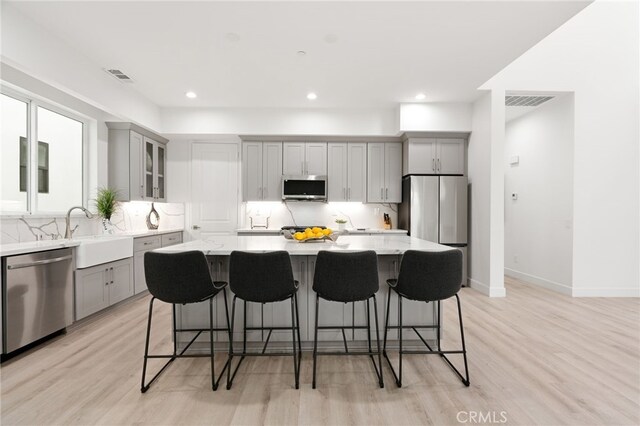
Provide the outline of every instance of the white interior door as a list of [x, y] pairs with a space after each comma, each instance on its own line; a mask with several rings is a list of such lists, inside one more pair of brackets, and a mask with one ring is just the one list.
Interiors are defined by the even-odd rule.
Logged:
[[238, 212], [238, 195], [239, 149], [238, 144], [232, 143], [194, 143], [192, 150], [192, 204], [191, 231], [194, 239], [206, 239], [210, 236], [235, 234], [237, 228]]

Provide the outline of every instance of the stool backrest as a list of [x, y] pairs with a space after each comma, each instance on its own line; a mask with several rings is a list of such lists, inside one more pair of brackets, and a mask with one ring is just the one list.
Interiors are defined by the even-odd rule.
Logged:
[[238, 251], [233, 251], [230, 256], [229, 287], [234, 294], [245, 301], [263, 303], [279, 301], [286, 299], [293, 295], [296, 290], [289, 253], [285, 251], [277, 251], [262, 253], [253, 253]]
[[402, 258], [396, 290], [405, 297], [415, 300], [426, 301], [442, 300], [453, 296], [460, 290], [462, 278], [462, 252], [456, 249], [437, 252], [427, 252], [412, 250], [406, 251]]
[[375, 251], [367, 251], [344, 253], [340, 252], [320, 251], [317, 256], [312, 289], [325, 299], [334, 301], [349, 302], [365, 300], [374, 295], [379, 289], [377, 258]]
[[213, 285], [205, 255], [200, 251], [188, 251], [179, 253], [164, 253], [146, 252], [144, 258], [145, 276], [149, 292], [158, 299], [167, 303], [182, 304], [199, 302], [217, 292]]

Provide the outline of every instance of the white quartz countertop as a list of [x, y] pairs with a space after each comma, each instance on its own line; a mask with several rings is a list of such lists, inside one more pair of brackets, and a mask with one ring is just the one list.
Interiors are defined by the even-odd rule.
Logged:
[[131, 231], [115, 234], [111, 236], [85, 236], [75, 237], [71, 240], [67, 239], [31, 241], [16, 243], [4, 244], [0, 245], [0, 256], [8, 256], [69, 247], [76, 247], [80, 245], [83, 240], [92, 240], [92, 238], [129, 237], [133, 238], [140, 237], [159, 235], [177, 232], [183, 232], [183, 229], [178, 228], [176, 229], [153, 230], [139, 231]]
[[408, 250], [437, 251], [451, 250], [450, 247], [404, 235], [388, 235], [361, 236], [355, 235], [340, 236], [337, 242], [326, 241], [322, 242], [299, 242], [292, 240], [288, 240], [281, 236], [218, 236], [203, 240], [198, 240], [153, 250], [157, 252], [173, 253], [194, 250], [201, 251], [206, 255], [228, 255], [235, 250], [254, 252], [262, 252], [280, 250], [284, 250], [293, 255], [316, 255], [320, 250], [339, 251], [352, 251], [373, 250], [380, 255], [394, 255], [401, 254]]
[[137, 237], [141, 237], [159, 235], [177, 232], [182, 232], [185, 230], [181, 228], [177, 228], [173, 229], [151, 230], [128, 231], [116, 234], [114, 235], [130, 236], [135, 238]]
[[26, 242], [6, 244], [0, 245], [0, 256], [8, 256], [43, 251], [58, 249], [60, 248], [75, 247], [81, 244], [81, 240], [75, 240], [62, 239], [58, 240], [47, 240]]
[[[347, 234], [405, 234], [408, 232], [405, 230], [397, 229], [393, 229], [389, 230], [383, 229], [366, 228], [364, 229], [346, 229], [344, 232]], [[259, 228], [257, 229], [244, 228], [240, 229], [236, 229], [238, 233], [247, 234], [264, 234], [271, 235], [280, 233], [282, 231], [279, 229], [269, 229]]]

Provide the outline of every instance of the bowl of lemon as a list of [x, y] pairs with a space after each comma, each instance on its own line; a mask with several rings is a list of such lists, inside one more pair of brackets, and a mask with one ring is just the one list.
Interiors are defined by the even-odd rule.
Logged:
[[338, 233], [334, 233], [330, 228], [321, 229], [323, 228], [313, 227], [315, 228], [306, 228], [304, 231], [292, 233], [292, 239], [298, 242], [304, 243], [313, 242], [336, 241], [339, 235]]

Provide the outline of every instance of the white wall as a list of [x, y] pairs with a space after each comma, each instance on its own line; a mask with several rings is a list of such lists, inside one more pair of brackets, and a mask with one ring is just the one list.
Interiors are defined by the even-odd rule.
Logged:
[[590, 5], [483, 85], [482, 90], [562, 91], [575, 92], [573, 206], [573, 296], [640, 296], [640, 160], [639, 149], [640, 131], [638, 123], [640, 114], [639, 59], [639, 2], [620, 2], [596, 1]]
[[162, 108], [162, 125], [164, 135], [231, 134], [235, 135], [242, 134], [345, 135], [394, 135], [398, 133], [397, 114], [396, 109], [297, 109], [240, 108]]
[[62, 40], [52, 35], [13, 7], [10, 2], [2, 2], [1, 24], [2, 32], [0, 49], [2, 62], [22, 71], [42, 81], [66, 92], [91, 105], [119, 117], [121, 121], [130, 121], [160, 132], [160, 108], [135, 91], [132, 87], [117, 81], [101, 69], [108, 64], [96, 64], [70, 47]]
[[[530, 112], [507, 123], [505, 141], [505, 274], [570, 295], [572, 286], [573, 214], [573, 115], [573, 94], [559, 96]], [[509, 164], [514, 156], [520, 157], [518, 164]], [[512, 199], [512, 193], [517, 193], [517, 200]]]
[[400, 131], [438, 131], [467, 132], [471, 130], [472, 105], [467, 103], [412, 103], [412, 104], [400, 104]]

